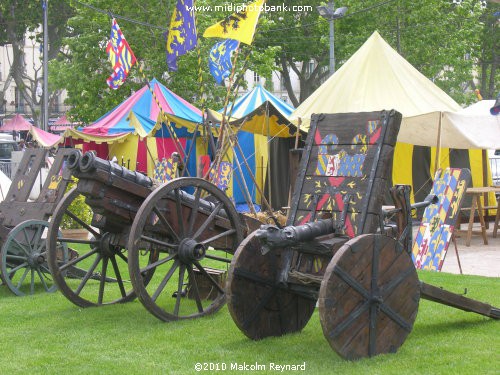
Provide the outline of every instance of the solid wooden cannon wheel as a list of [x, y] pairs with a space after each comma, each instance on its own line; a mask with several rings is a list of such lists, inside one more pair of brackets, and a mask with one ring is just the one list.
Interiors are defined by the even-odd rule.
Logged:
[[229, 310], [234, 321], [241, 331], [250, 338], [256, 340], [271, 336], [279, 336], [289, 333], [299, 331], [307, 324], [314, 310], [316, 302], [314, 298], [309, 298], [295, 294], [283, 288], [276, 282], [277, 276], [281, 269], [281, 257], [284, 251], [280, 249], [274, 249], [262, 256], [260, 243], [253, 233], [242, 242], [234, 256], [230, 268], [226, 290]]
[[[132, 283], [139, 299], [148, 311], [161, 320], [166, 321], [195, 318], [217, 312], [225, 303], [225, 281], [228, 267], [234, 252], [243, 238], [243, 228], [233, 203], [222, 191], [208, 181], [198, 178], [178, 178], [167, 183], [158, 188], [146, 198], [137, 213], [131, 228], [128, 244], [129, 254], [129, 271]], [[156, 254], [157, 260], [149, 264], [141, 263], [141, 255]], [[144, 280], [145, 273], [152, 274], [151, 280]]]
[[344, 244], [329, 263], [320, 289], [319, 306], [320, 318], [324, 334], [333, 349], [344, 358], [352, 360], [387, 353], [396, 352], [411, 331], [417, 314], [420, 292], [418, 277], [410, 257], [406, 252], [397, 250], [396, 241], [388, 236], [367, 234], [355, 238]]

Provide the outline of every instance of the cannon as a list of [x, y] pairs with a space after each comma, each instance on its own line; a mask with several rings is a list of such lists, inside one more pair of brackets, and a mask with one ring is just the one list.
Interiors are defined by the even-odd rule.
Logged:
[[[342, 357], [352, 360], [397, 351], [411, 331], [416, 318], [420, 297], [496, 319], [500, 318], [500, 310], [487, 304], [472, 300], [419, 281], [411, 255], [412, 232], [411, 223], [412, 209], [432, 205], [441, 205], [436, 195], [430, 194], [424, 201], [412, 206], [410, 202], [410, 186], [399, 185], [388, 189], [393, 152], [402, 116], [394, 110], [354, 114], [313, 115], [301, 163], [286, 227], [264, 226], [250, 234], [239, 246], [232, 260], [227, 281], [228, 308], [235, 323], [246, 336], [255, 340], [300, 331], [307, 323], [317, 305], [324, 335], [331, 347]], [[450, 190], [450, 194], [445, 197], [457, 213], [460, 207], [461, 195]], [[395, 208], [384, 210], [382, 206], [386, 192], [393, 198]], [[463, 170], [459, 177], [462, 188], [470, 172]], [[395, 221], [389, 221], [389, 217], [395, 215]]]
[[[160, 319], [166, 321], [198, 317], [215, 312], [225, 303], [225, 286], [226, 272], [233, 254], [241, 240], [252, 230], [258, 227], [261, 223], [237, 213], [233, 204], [223, 192], [205, 180], [197, 178], [178, 178], [158, 186], [148, 177], [138, 172], [133, 172], [113, 162], [96, 157], [92, 152], [84, 153], [75, 152], [69, 156], [67, 167], [78, 181], [77, 185], [58, 203], [50, 224], [47, 244], [49, 251], [48, 262], [56, 284], [65, 297], [80, 307], [98, 306], [130, 301], [137, 296], [147, 310]], [[61, 229], [68, 224], [78, 226], [83, 232], [80, 238], [70, 238], [61, 234]], [[60, 262], [57, 255], [59, 247], [66, 247], [78, 253], [77, 257]], [[76, 277], [69, 271], [72, 266], [83, 271], [80, 277]]]
[[[34, 200], [30, 200], [30, 195], [37, 184], [41, 184], [41, 171], [45, 165], [48, 151], [44, 149], [28, 149], [24, 152], [10, 187], [4, 199], [0, 204], [0, 274], [3, 282], [14, 294], [21, 296], [34, 293], [39, 290], [47, 292], [52, 292], [56, 290], [47, 263], [46, 235], [50, 217], [56, 205], [63, 197], [69, 181], [69, 173], [63, 168], [72, 149], [60, 148], [56, 155], [38, 195]], [[69, 257], [66, 248], [59, 248], [58, 261], [60, 261], [63, 252], [67, 252], [64, 256]]]

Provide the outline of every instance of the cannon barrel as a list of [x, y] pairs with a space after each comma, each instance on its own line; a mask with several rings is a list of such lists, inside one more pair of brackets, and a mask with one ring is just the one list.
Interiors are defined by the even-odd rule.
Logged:
[[[418, 202], [411, 205], [410, 207], [412, 210], [415, 209], [424, 208], [430, 205], [430, 204], [434, 204], [438, 203], [439, 199], [436, 194], [430, 194], [426, 196], [426, 197], [422, 202]], [[383, 210], [383, 215], [387, 216], [401, 212], [401, 208], [395, 208], [387, 210]]]
[[68, 167], [81, 176], [84, 174], [93, 174], [97, 170], [101, 170], [114, 175], [119, 176], [125, 179], [146, 187], [150, 187], [153, 185], [153, 181], [148, 177], [138, 172], [131, 171], [126, 168], [115, 163], [114, 162], [97, 157], [93, 152], [88, 152], [83, 155], [75, 153], [71, 153], [68, 163]]
[[430, 205], [430, 204], [434, 204], [438, 203], [439, 199], [436, 194], [430, 194], [426, 196], [426, 197], [422, 202], [418, 202], [411, 205], [412, 210], [413, 209], [424, 208]]
[[76, 149], [71, 151], [67, 159], [67, 163], [66, 165], [70, 170], [74, 170], [78, 168], [79, 164], [79, 162], [82, 156], [82, 152], [79, 150]]
[[260, 229], [255, 232], [255, 236], [259, 239], [262, 245], [262, 252], [265, 254], [273, 248], [290, 246], [301, 242], [310, 241], [318, 237], [330, 234], [335, 233], [336, 229], [333, 224], [333, 219], [324, 219], [302, 225], [296, 226], [288, 226], [281, 229], [272, 225], [263, 225]]
[[[108, 185], [112, 185], [112, 176], [117, 176], [150, 189], [153, 185], [153, 181], [148, 177], [140, 173], [131, 171], [126, 168], [115, 163], [98, 157], [92, 152], [88, 152], [83, 155], [80, 150], [75, 150], [69, 155], [67, 165], [74, 175], [82, 180], [94, 180], [106, 183]], [[209, 212], [215, 211], [216, 205], [208, 199], [200, 198], [198, 200], [191, 194], [185, 191], [179, 189], [176, 196], [172, 190], [169, 195], [172, 200], [180, 199], [182, 204]], [[228, 217], [224, 209], [220, 209], [218, 215], [222, 217]], [[113, 186], [123, 190], [123, 187]], [[130, 187], [126, 187], [128, 192]]]

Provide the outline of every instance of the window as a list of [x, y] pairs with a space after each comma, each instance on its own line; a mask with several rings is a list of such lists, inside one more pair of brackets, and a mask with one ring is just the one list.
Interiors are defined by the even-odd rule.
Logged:
[[256, 83], [260, 82], [260, 75], [259, 77], [258, 73], [254, 72], [254, 83]]

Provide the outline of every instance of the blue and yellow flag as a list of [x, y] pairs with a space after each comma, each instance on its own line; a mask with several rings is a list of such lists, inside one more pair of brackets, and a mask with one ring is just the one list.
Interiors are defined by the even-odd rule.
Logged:
[[214, 37], [237, 40], [248, 45], [252, 43], [256, 26], [265, 0], [258, 0], [253, 3], [241, 6], [242, 10], [238, 11], [217, 24], [213, 25], [206, 29], [203, 35], [205, 37]]
[[113, 71], [111, 75], [107, 80], [108, 86], [113, 89], [118, 89], [125, 81], [131, 68], [136, 63], [136, 58], [119, 27], [115, 19], [113, 17], [110, 39], [108, 42], [106, 50], [108, 58], [112, 65]]
[[177, 71], [177, 57], [182, 55], [195, 48], [197, 44], [197, 39], [194, 12], [193, 0], [178, 0], [177, 5], [172, 15], [169, 31], [165, 33], [166, 41], [166, 52], [168, 69], [172, 71]]
[[231, 72], [232, 67], [232, 63], [231, 58], [233, 52], [238, 48], [239, 44], [237, 40], [230, 39], [226, 39], [226, 40], [216, 43], [212, 48], [210, 52], [209, 59], [209, 66], [210, 72], [213, 76], [219, 85], [222, 83], [223, 79], [229, 76]]

